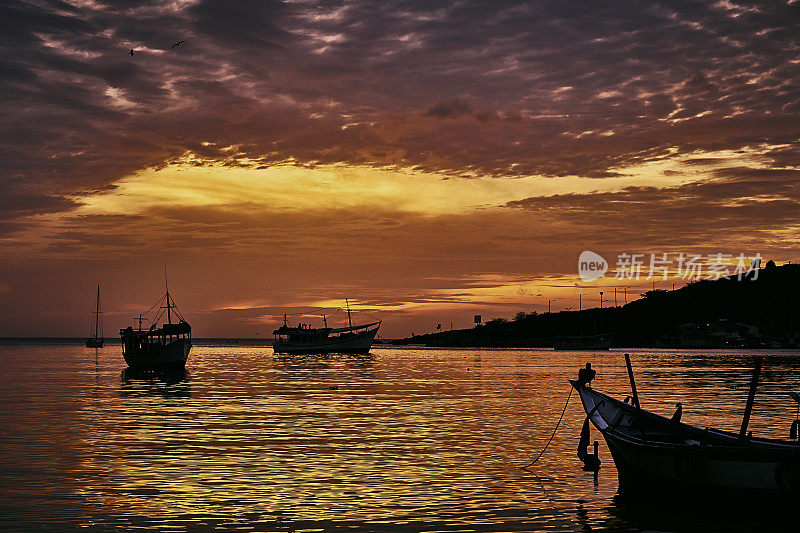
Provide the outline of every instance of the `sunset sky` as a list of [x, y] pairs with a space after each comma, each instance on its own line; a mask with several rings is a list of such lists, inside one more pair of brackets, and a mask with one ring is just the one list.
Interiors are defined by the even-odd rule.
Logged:
[[[298, 313], [330, 312], [350, 297], [354, 307], [384, 320], [382, 335], [389, 338], [430, 331], [438, 324], [470, 327], [473, 315], [510, 318], [518, 311], [576, 308], [580, 293], [586, 306], [599, 305], [599, 291], [628, 287], [629, 299], [652, 282], [613, 278], [618, 253], [760, 254], [779, 263], [800, 258], [800, 2], [637, 2], [227, 1], [107, 2], [96, 0], [10, 2], [0, 5], [0, 336], [86, 336], [97, 283], [102, 285], [106, 336], [113, 336], [160, 296], [166, 264], [171, 292], [198, 337], [266, 337], [286, 312], [307, 323]], [[598, 282], [582, 283], [577, 274], [578, 254], [589, 249], [611, 261], [611, 273]], [[685, 282], [672, 273], [662, 288]]]

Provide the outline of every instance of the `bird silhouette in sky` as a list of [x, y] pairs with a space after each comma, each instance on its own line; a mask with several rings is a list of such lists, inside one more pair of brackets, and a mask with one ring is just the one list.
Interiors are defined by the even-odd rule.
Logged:
[[171, 49], [177, 47], [181, 45], [181, 44], [186, 42], [185, 40], [181, 40], [175, 43], [171, 46]]
[[134, 49], [130, 49], [129, 53], [133, 59], [134, 56]]

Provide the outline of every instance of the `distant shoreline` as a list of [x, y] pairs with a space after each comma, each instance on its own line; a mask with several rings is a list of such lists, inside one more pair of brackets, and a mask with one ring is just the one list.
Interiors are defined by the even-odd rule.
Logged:
[[700, 280], [671, 291], [659, 289], [644, 292], [641, 298], [621, 306], [543, 313], [520, 311], [514, 319], [494, 319], [469, 329], [442, 331], [395, 340], [395, 344], [409, 344], [446, 348], [464, 347], [527, 348], [552, 348], [560, 337], [587, 337], [601, 334], [613, 336], [611, 348], [689, 349], [800, 349], [800, 264], [772, 266], [751, 271], [741, 277], [731, 276], [713, 280]]

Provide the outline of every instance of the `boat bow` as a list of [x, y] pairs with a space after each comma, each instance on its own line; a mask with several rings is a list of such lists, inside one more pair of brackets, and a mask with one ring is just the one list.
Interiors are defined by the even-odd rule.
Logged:
[[658, 492], [672, 497], [691, 494], [701, 498], [722, 497], [770, 497], [800, 494], [800, 446], [796, 442], [747, 436], [743, 440], [737, 433], [711, 428], [702, 428], [680, 422], [680, 408], [671, 419], [646, 410], [637, 405], [620, 400], [592, 388], [585, 380], [570, 380], [571, 386], [577, 391], [588, 418], [604, 438], [617, 468], [620, 493], [637, 496]]

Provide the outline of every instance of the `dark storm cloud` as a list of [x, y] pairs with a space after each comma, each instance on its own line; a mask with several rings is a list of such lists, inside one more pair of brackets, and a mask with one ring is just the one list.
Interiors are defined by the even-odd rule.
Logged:
[[16, 217], [34, 214], [40, 214], [67, 210], [78, 205], [77, 203], [71, 200], [63, 198], [31, 193], [27, 193], [18, 189], [11, 189], [4, 192], [0, 197], [0, 212], [8, 213], [12, 217]]
[[277, 23], [284, 20], [288, 13], [287, 6], [282, 2], [274, 0], [248, 0], [232, 2], [225, 0], [205, 0], [187, 9], [195, 34], [218, 41], [221, 45], [229, 45], [238, 49], [242, 47], [251, 48], [256, 54], [266, 49], [284, 49], [284, 46], [275, 41], [288, 41], [292, 35], [279, 27]]
[[729, 247], [744, 243], [753, 243], [759, 248], [793, 250], [800, 242], [797, 237], [786, 236], [786, 229], [800, 225], [800, 171], [737, 167], [716, 170], [717, 179], [666, 188], [632, 186], [619, 191], [533, 197], [506, 203], [509, 208], [521, 209], [552, 221], [561, 221], [582, 230], [584, 241], [603, 243], [607, 245], [648, 247], [671, 246], [691, 247], [696, 246]]
[[[763, 155], [777, 167], [796, 163], [800, 133], [799, 39], [796, 30], [800, 3], [686, 2], [458, 2], [230, 2], [208, 0], [185, 4], [167, 2], [47, 3], [10, 2], [1, 7], [0, 87], [4, 100], [0, 132], [3, 191], [49, 198], [99, 188], [143, 167], [158, 166], [187, 153], [224, 160], [230, 166], [253, 164], [266, 166], [292, 158], [300, 164], [339, 162], [407, 166], [450, 174], [615, 176], [615, 167], [664, 157], [671, 153], [773, 145]], [[2, 217], [13, 217], [6, 202]], [[172, 50], [178, 39], [188, 42]]]
[[425, 115], [441, 118], [452, 118], [465, 115], [472, 114], [474, 110], [472, 105], [468, 102], [460, 99], [453, 99], [451, 100], [438, 102], [427, 109]]

